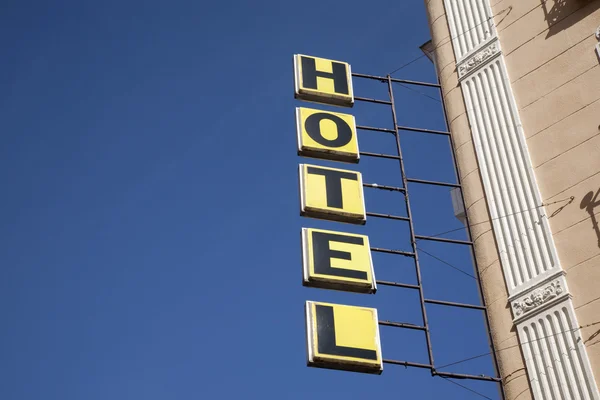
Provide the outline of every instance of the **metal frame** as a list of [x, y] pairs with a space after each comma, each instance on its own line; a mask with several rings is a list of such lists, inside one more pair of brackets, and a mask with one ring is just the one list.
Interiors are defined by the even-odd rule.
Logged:
[[[372, 127], [356, 125], [358, 130], [374, 131], [394, 134], [396, 141], [396, 155], [360, 152], [361, 156], [382, 158], [398, 160], [403, 184], [402, 188], [375, 184], [363, 183], [364, 187], [382, 190], [395, 191], [402, 193], [406, 202], [407, 217], [368, 212], [367, 216], [403, 221], [408, 223], [412, 248], [411, 252], [371, 247], [371, 251], [400, 255], [414, 259], [417, 281], [415, 285], [384, 281], [376, 281], [379, 285], [418, 290], [420, 301], [423, 326], [389, 321], [379, 321], [379, 325], [423, 331], [426, 339], [429, 363], [425, 364], [399, 360], [383, 359], [384, 363], [427, 369], [431, 371], [432, 376], [457, 379], [468, 379], [495, 382], [501, 382], [501, 378], [482, 375], [472, 375], [440, 371], [436, 369], [433, 355], [426, 304], [432, 304], [443, 306], [458, 307], [483, 311], [493, 363], [497, 374], [499, 369], [489, 328], [487, 308], [480, 283], [480, 278], [476, 258], [472, 257], [474, 264], [481, 305], [459, 303], [425, 298], [423, 290], [417, 243], [418, 240], [436, 241], [470, 246], [473, 255], [473, 242], [469, 240], [458, 240], [419, 235], [415, 233], [409, 196], [408, 183], [413, 183], [442, 186], [460, 189], [463, 206], [465, 206], [462, 194], [462, 187], [455, 156], [453, 139], [450, 132], [402, 126], [398, 125], [396, 113], [393, 89], [393, 83], [398, 83], [430, 87], [434, 87], [441, 91], [441, 85], [432, 83], [411, 81], [393, 78], [389, 75], [384, 77], [356, 73], [352, 73], [353, 77], [380, 81], [387, 84], [389, 100], [382, 100], [359, 97], [355, 97], [356, 101], [369, 102], [391, 106], [393, 129]], [[450, 142], [451, 154], [454, 164], [457, 183], [449, 183], [407, 178], [402, 153], [399, 131], [409, 131], [448, 136]], [[468, 238], [472, 238], [468, 217], [465, 215]], [[445, 106], [442, 101], [444, 120], [448, 129]], [[501, 399], [505, 399], [502, 385], [498, 385]]]

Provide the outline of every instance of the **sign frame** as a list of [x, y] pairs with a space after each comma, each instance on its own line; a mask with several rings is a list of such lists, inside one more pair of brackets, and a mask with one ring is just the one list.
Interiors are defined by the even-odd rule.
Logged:
[[[327, 59], [321, 57], [311, 56], [303, 54], [294, 54], [293, 58], [294, 68], [294, 96], [296, 99], [313, 103], [352, 108], [355, 102], [353, 86], [352, 72], [350, 63], [342, 61]], [[336, 95], [336, 94], [319, 95], [317, 90], [307, 90], [302, 87], [301, 82], [301, 69], [300, 64], [301, 57], [305, 57], [315, 59], [321, 59], [343, 64], [345, 64], [347, 69], [346, 77], [348, 86], [349, 96]]]
[[[313, 228], [302, 228], [301, 232], [303, 275], [303, 286], [349, 292], [371, 294], [375, 294], [377, 290], [377, 286], [374, 267], [369, 239], [367, 235], [363, 235], [344, 232], [333, 231]], [[318, 274], [314, 273], [311, 277], [311, 255], [309, 243], [309, 235], [314, 231], [334, 234], [352, 237], [358, 237], [363, 238], [364, 242], [363, 246], [368, 253], [369, 269], [371, 281], [366, 280], [361, 282], [355, 279], [351, 280], [348, 278], [331, 276], [328, 279], [325, 274]]]
[[[360, 151], [358, 139], [358, 132], [355, 117], [351, 114], [340, 113], [331, 111], [321, 110], [303, 107], [296, 107], [295, 113], [296, 117], [297, 147], [297, 154], [304, 157], [343, 162], [347, 163], [358, 164], [360, 160]], [[324, 147], [321, 149], [303, 148], [304, 146], [303, 133], [304, 129], [301, 112], [302, 109], [318, 111], [323, 113], [338, 114], [342, 114], [351, 117], [352, 123], [350, 126], [356, 145], [356, 154], [344, 151], [335, 150], [335, 148], [322, 146]]]
[[305, 194], [306, 184], [304, 181], [304, 177], [303, 168], [306, 166], [312, 166], [318, 168], [334, 170], [339, 170], [341, 169], [301, 163], [299, 166], [299, 179], [300, 201], [300, 216], [331, 221], [360, 225], [365, 225], [367, 220], [366, 207], [363, 184], [362, 175], [359, 171], [345, 170], [357, 174], [357, 181], [361, 191], [362, 213], [361, 217], [353, 216], [343, 212], [334, 213], [321, 210], [312, 210], [307, 208]]
[[[337, 370], [365, 373], [380, 375], [383, 371], [383, 357], [379, 325], [378, 310], [375, 308], [340, 304], [312, 301], [309, 300], [305, 302], [305, 311], [307, 359], [307, 366], [312, 367]], [[315, 345], [313, 333], [317, 327], [313, 325], [312, 305], [321, 305], [334, 307], [343, 307], [369, 310], [373, 316], [373, 322], [375, 326], [375, 351], [377, 355], [377, 362], [370, 361], [366, 359], [323, 354], [315, 354]]]

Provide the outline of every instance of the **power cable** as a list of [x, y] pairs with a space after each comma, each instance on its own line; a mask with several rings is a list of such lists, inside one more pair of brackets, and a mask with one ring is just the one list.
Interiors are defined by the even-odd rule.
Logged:
[[[442, 41], [449, 38], [451, 41], [460, 37], [471, 31], [476, 28], [491, 21], [494, 17], [498, 16], [503, 13], [508, 11], [509, 14], [512, 10], [512, 6], [510, 6], [489, 17], [480, 23], [475, 25], [467, 30], [464, 31], [458, 34], [454, 37], [450, 35], [439, 40]], [[422, 54], [414, 59], [407, 62], [403, 64], [399, 67], [388, 74], [391, 75], [408, 66], [426, 56], [426, 54]], [[448, 43], [449, 41], [446, 41], [433, 48], [431, 51], [435, 51], [440, 47]], [[514, 21], [515, 23], [518, 19]], [[520, 19], [524, 17], [520, 17]]]
[[439, 369], [458, 364], [475, 359], [500, 352], [506, 350], [520, 346], [525, 344], [529, 344], [565, 333], [571, 332], [600, 324], [600, 320], [592, 323], [567, 330], [557, 332], [553, 334], [542, 337], [529, 341], [524, 342], [514, 345], [508, 346], [504, 348], [471, 357], [448, 364], [435, 368]]
[[396, 82], [394, 82], [405, 88], [423, 96], [433, 100], [441, 103], [441, 99], [440, 101], [439, 99], [422, 92], [414, 89], [404, 84]]
[[449, 382], [461, 387], [462, 388], [480, 396], [486, 399], [493, 400], [493, 399], [482, 394], [461, 384], [450, 379], [446, 377], [443, 376], [441, 377]]
[[417, 247], [418, 250], [441, 262], [462, 273], [474, 279], [478, 279], [476, 277], [469, 273], [457, 267], [438, 257], [426, 251], [419, 247]]
[[[542, 207], [564, 202], [569, 201], [565, 206], [569, 204], [574, 200], [574, 196], [571, 196], [570, 198], [558, 200], [553, 202], [547, 203], [542, 203], [541, 205], [528, 209], [509, 214], [502, 216], [498, 216], [498, 217], [476, 223], [469, 224], [470, 227], [474, 226], [505, 218], [537, 209]], [[466, 226], [461, 227], [433, 235], [430, 235], [430, 237], [438, 237], [450, 233], [466, 229]], [[418, 240], [425, 240], [423, 239], [415, 239]]]
[[[565, 330], [560, 331], [550, 335], [545, 336], [532, 340], [505, 347], [497, 350], [484, 353], [447, 364], [437, 367], [438, 370], [444, 368], [490, 355], [499, 353], [500, 351], [504, 351], [513, 348], [547, 339], [564, 333], [573, 332], [577, 330], [586, 328], [600, 324], [600, 320], [592, 323], [584, 325], [579, 326], [571, 329]], [[469, 276], [475, 279], [475, 277], [455, 266], [440, 258], [429, 253], [421, 248], [417, 247], [417, 249], [460, 272]], [[465, 389], [471, 390], [470, 389], [465, 387]], [[450, 382], [457, 383], [452, 381]]]
[[[564, 333], [573, 332], [577, 330], [586, 328], [600, 324], [600, 321], [597, 321], [586, 325], [582, 325], [571, 329], [560, 331], [550, 335], [545, 336], [529, 341], [524, 342], [481, 354], [463, 359], [458, 361], [443, 365], [435, 368], [438, 369], [444, 368], [462, 363], [493, 354], [496, 354], [502, 351], [517, 347], [523, 345], [532, 343], [562, 334]], [[462, 273], [476, 279], [474, 276], [466, 272], [446, 261], [418, 247], [417, 249], [426, 254]]]
[[[418, 57], [402, 65], [393, 71], [388, 74], [389, 75], [391, 75], [398, 71], [415, 62], [426, 56], [426, 54], [423, 54]], [[437, 47], [433, 49], [432, 50], [438, 49], [437, 48]]]
[[[436, 367], [436, 369], [439, 369], [455, 365], [492, 354], [496, 354], [501, 351], [507, 350], [513, 348], [526, 344], [535, 342], [559, 335], [564, 333], [571, 332], [581, 329], [593, 326], [600, 324], [600, 320], [589, 324], [580, 326], [567, 330], [557, 332], [553, 334], [541, 337], [540, 338], [510, 346], [481, 354], [463, 359], [455, 362]], [[475, 279], [477, 278], [446, 261], [418, 247], [417, 249], [426, 254], [449, 266], [458, 271]]]

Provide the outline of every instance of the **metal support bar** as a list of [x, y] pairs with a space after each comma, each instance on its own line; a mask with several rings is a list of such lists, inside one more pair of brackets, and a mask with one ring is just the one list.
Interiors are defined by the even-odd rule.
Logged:
[[360, 152], [360, 155], [365, 156], [383, 158], [390, 159], [394, 159], [398, 160], [400, 158], [397, 156], [384, 154], [367, 152]]
[[394, 254], [401, 255], [409, 257], [414, 257], [415, 255], [414, 253], [396, 250], [387, 249], [383, 248], [371, 247], [370, 250], [372, 251], [384, 253]]
[[402, 83], [409, 84], [439, 88], [440, 84], [416, 81], [407, 80], [378, 76], [371, 75], [356, 73], [352, 73], [353, 77], [363, 78], [367, 79], [378, 80], [385, 83], [389, 78], [393, 82], [398, 83]]
[[433, 185], [449, 187], [457, 188], [455, 187], [462, 187], [458, 184], [451, 183], [425, 180], [410, 178], [408, 178], [407, 181], [413, 183], [417, 183]]
[[402, 79], [392, 78], [392, 82], [396, 83], [400, 83], [414, 85], [421, 86], [432, 87], [441, 88], [440, 84], [431, 83], [418, 81], [406, 80]]
[[387, 359], [382, 359], [383, 363], [390, 364], [399, 365], [407, 367], [414, 367], [428, 369], [432, 369], [433, 367], [432, 365], [412, 362], [395, 360]]
[[361, 126], [357, 125], [356, 128], [362, 130], [374, 131], [390, 133], [395, 134], [395, 132], [393, 129], [381, 128], [371, 127], [365, 126]]
[[425, 240], [442, 242], [458, 244], [471, 245], [473, 244], [473, 242], [460, 240], [450, 239], [438, 237], [429, 236], [415, 235], [416, 239], [419, 240]]
[[355, 95], [354, 100], [368, 102], [374, 103], [381, 104], [391, 105], [391, 102], [389, 101], [374, 99], [370, 98], [356, 97]]
[[391, 186], [381, 185], [377, 184], [363, 183], [363, 186], [378, 189], [392, 191], [396, 191], [404, 193], [405, 189], [403, 188]]
[[352, 76], [354, 77], [363, 78], [367, 79], [378, 80], [384, 83], [386, 82], [386, 77], [384, 77], [372, 75], [358, 73], [354, 73], [353, 71]]
[[426, 129], [422, 128], [418, 128], [402, 126], [398, 126], [398, 130], [410, 131], [427, 133], [434, 134], [449, 136], [450, 136], [450, 132], [444, 131]]
[[464, 374], [445, 372], [434, 371], [431, 373], [435, 376], [458, 379], [468, 379], [486, 381], [501, 382], [501, 378], [487, 376], [485, 375], [474, 375]]
[[[433, 376], [455, 379], [470, 379], [486, 381], [501, 382], [500, 378], [481, 375], [471, 375], [436, 371], [435, 367], [427, 316], [426, 303], [482, 310], [488, 320], [487, 311], [481, 289], [479, 284], [480, 297], [483, 305], [477, 305], [429, 299], [424, 298], [422, 279], [417, 248], [417, 240], [429, 240], [449, 243], [473, 245], [472, 241], [458, 240], [419, 235], [415, 234], [408, 192], [408, 182], [456, 188], [461, 188], [455, 155], [453, 139], [449, 131], [445, 131], [408, 127], [398, 125], [395, 106], [392, 84], [396, 83], [434, 87], [441, 89], [439, 82], [435, 84], [391, 78], [390, 74], [385, 77], [354, 73], [352, 77], [371, 79], [386, 83], [388, 87], [389, 101], [359, 97], [355, 97], [355, 100], [387, 105], [391, 106], [394, 129], [379, 128], [364, 126], [357, 126], [357, 129], [393, 133], [396, 139], [397, 156], [393, 155], [367, 152], [361, 152], [360, 155], [398, 160], [402, 179], [402, 188], [372, 184], [363, 184], [363, 186], [385, 190], [398, 191], [404, 193], [407, 217], [398, 216], [375, 213], [366, 213], [370, 216], [408, 221], [413, 252], [372, 247], [371, 251], [414, 257], [417, 280], [416, 285], [385, 281], [377, 281], [379, 285], [414, 289], [418, 290], [420, 298], [423, 326], [389, 321], [378, 321], [380, 325], [420, 330], [424, 331], [426, 336], [429, 364], [418, 363], [387, 359], [383, 359], [383, 363], [429, 369]], [[416, 179], [408, 179], [406, 176], [399, 135], [400, 130], [420, 132], [448, 136], [455, 168], [457, 172], [457, 184]], [[490, 343], [492, 350], [491, 354], [498, 372], [498, 365], [495, 355], [493, 343]], [[447, 130], [449, 130], [444, 102], [442, 100], [442, 106]], [[467, 216], [467, 228], [470, 238], [472, 238]], [[479, 274], [475, 258], [474, 260], [478, 280]], [[501, 398], [504, 399], [503, 387], [500, 387]], [[490, 333], [488, 324], [488, 339]]]
[[463, 303], [445, 301], [430, 299], [424, 299], [425, 303], [435, 304], [449, 306], [459, 307], [473, 309], [482, 310], [487, 309], [483, 306]]
[[393, 327], [410, 329], [419, 330], [425, 330], [425, 327], [407, 323], [401, 323], [389, 321], [380, 321], [382, 320], [378, 321], [379, 325], [385, 326], [389, 326]]
[[[488, 336], [488, 341], [491, 351], [491, 357], [494, 364], [496, 375], [500, 375], [498, 361], [496, 354], [495, 346], [491, 337], [491, 332], [489, 324], [489, 316], [486, 308], [484, 308], [483, 313]], [[477, 280], [476, 278], [481, 304], [486, 307], [486, 303], [481, 285], [480, 274], [477, 260], [473, 252], [473, 247], [471, 247], [471, 253]], [[449, 134], [450, 148], [451, 154], [454, 165], [457, 184], [461, 184], [461, 178], [456, 158], [455, 145], [453, 136]], [[446, 108], [442, 91], [440, 86], [440, 92], [442, 108], [446, 129], [450, 130], [447, 117]], [[468, 238], [472, 239], [472, 235], [470, 221], [467, 211], [465, 214], [465, 225], [467, 229]], [[505, 400], [504, 386], [502, 384], [498, 385], [501, 399]], [[464, 210], [468, 210], [464, 198], [462, 195], [462, 187], [461, 190], [461, 199]], [[438, 76], [438, 78], [438, 84], [440, 81]]]
[[426, 339], [428, 354], [428, 360], [430, 365], [434, 366], [434, 360], [429, 329], [429, 326], [422, 287], [422, 279], [417, 249], [417, 245], [412, 218], [412, 210], [410, 204], [410, 199], [408, 193], [408, 185], [401, 147], [400, 136], [398, 132], [398, 125], [395, 106], [392, 82], [393, 81], [390, 75], [387, 75], [388, 91], [391, 104], [392, 122], [396, 130], [395, 134], [397, 154], [399, 158], [399, 167], [405, 190], [405, 203], [409, 225], [409, 229], [417, 279], [417, 286], [419, 286], [419, 296], [421, 308], [421, 312]]
[[416, 285], [399, 283], [394, 282], [377, 280], [376, 283], [379, 285], [389, 286], [414, 289], [420, 290], [420, 287]]
[[366, 215], [368, 216], [381, 218], [397, 220], [405, 221], [409, 221], [409, 218], [401, 216], [397, 216], [393, 215], [385, 214], [371, 212], [367, 212]]

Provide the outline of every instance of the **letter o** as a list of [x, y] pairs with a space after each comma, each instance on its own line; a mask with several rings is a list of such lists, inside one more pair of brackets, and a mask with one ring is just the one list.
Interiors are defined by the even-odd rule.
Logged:
[[[352, 140], [352, 128], [341, 118], [332, 114], [322, 112], [320, 113], [316, 113], [311, 115], [306, 119], [305, 126], [306, 131], [311, 139], [324, 146], [338, 148], [346, 145]], [[324, 137], [321, 132], [320, 122], [324, 120], [329, 120], [335, 123], [337, 130], [337, 136], [335, 139], [331, 140]]]

